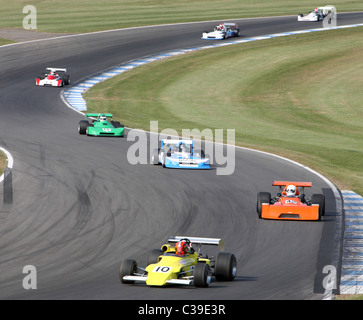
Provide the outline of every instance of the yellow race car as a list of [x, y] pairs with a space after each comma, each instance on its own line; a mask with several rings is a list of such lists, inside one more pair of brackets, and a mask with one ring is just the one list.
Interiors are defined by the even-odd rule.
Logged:
[[[131, 259], [122, 260], [119, 276], [122, 283], [127, 284], [132, 284], [136, 281], [145, 283], [150, 286], [181, 285], [194, 285], [197, 287], [208, 287], [213, 275], [217, 280], [226, 281], [231, 281], [235, 278], [237, 270], [237, 261], [234, 254], [222, 252], [218, 253], [217, 257], [208, 258], [208, 255], [203, 256], [200, 252], [201, 245], [213, 245], [218, 246], [220, 250], [224, 249], [224, 239], [176, 236], [168, 239], [168, 243], [163, 245], [160, 249], [152, 250], [149, 254], [146, 268], [142, 268], [138, 267], [136, 261]], [[196, 245], [196, 251], [192, 245]]]

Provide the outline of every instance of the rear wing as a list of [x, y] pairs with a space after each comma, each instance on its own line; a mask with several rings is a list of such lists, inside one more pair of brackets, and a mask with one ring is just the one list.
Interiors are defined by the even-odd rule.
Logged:
[[113, 115], [114, 114], [102, 113], [85, 113], [85, 117], [87, 118], [88, 117], [97, 117], [101, 115], [103, 115], [107, 117], [111, 117], [112, 119]]
[[63, 68], [59, 68], [47, 67], [46, 70], [51, 71], [57, 72], [59, 71], [63, 72], [67, 72], [67, 69]]
[[336, 8], [333, 6], [325, 6], [323, 7], [318, 7], [317, 9], [322, 11], [325, 14], [329, 12], [336, 13]]
[[222, 23], [226, 26], [233, 27], [237, 27], [237, 24], [235, 23]]
[[284, 181], [273, 181], [272, 187], [273, 186], [277, 186], [284, 187], [291, 184], [296, 186], [297, 187], [311, 187], [312, 185], [312, 183], [310, 182], [302, 182]]
[[192, 244], [207, 245], [213, 245], [218, 246], [221, 251], [225, 250], [224, 249], [224, 239], [212, 238], [195, 237], [181, 236], [173, 236], [175, 237], [170, 237], [168, 240], [168, 242], [175, 243], [181, 240], [182, 239], [189, 239]]
[[175, 145], [179, 145], [181, 143], [185, 143], [185, 144], [193, 146], [193, 140], [189, 139], [181, 139], [183, 140], [175, 139], [162, 139], [161, 141], [162, 145], [166, 144]]

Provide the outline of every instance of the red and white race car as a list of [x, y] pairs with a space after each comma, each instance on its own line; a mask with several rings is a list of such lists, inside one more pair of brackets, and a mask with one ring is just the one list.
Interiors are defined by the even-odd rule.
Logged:
[[63, 87], [65, 85], [69, 85], [70, 83], [70, 77], [67, 73], [66, 75], [67, 69], [63, 68], [58, 68], [48, 67], [47, 69], [46, 67], [47, 73], [41, 74], [40, 77], [36, 78], [36, 85], [39, 86]]

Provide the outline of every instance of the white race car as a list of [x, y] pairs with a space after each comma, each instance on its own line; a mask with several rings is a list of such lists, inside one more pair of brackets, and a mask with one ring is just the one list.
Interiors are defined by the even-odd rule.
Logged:
[[298, 16], [298, 21], [321, 21], [330, 14], [335, 14], [336, 12], [336, 10], [334, 6], [326, 6], [322, 7], [319, 7], [315, 8], [315, 10], [306, 15], [300, 14]]
[[206, 32], [208, 31], [203, 32], [202, 37], [202, 39], [219, 40], [220, 40], [233, 37], [239, 37], [240, 35], [240, 31], [238, 25], [235, 23], [221, 23], [217, 26], [216, 26], [212, 32]]
[[40, 77], [36, 78], [36, 85], [39, 86], [63, 87], [65, 85], [69, 85], [70, 83], [70, 77], [67, 73], [66, 75], [67, 69], [63, 68], [57, 68], [49, 67], [45, 69], [49, 72], [40, 75]]

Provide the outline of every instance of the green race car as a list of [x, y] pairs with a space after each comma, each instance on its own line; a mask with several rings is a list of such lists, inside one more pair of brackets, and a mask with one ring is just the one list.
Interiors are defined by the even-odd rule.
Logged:
[[[79, 134], [85, 134], [89, 136], [103, 136], [124, 137], [124, 125], [120, 124], [120, 122], [112, 120], [112, 114], [85, 113], [85, 120], [80, 120], [78, 128]], [[92, 117], [97, 119], [96, 120], [92, 120], [92, 124], [87, 119]]]

